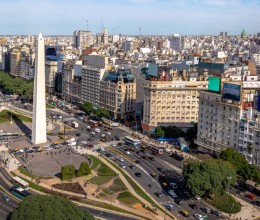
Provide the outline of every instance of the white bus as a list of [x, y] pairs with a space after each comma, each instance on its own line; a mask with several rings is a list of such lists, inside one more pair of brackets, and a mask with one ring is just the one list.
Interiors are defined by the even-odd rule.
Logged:
[[140, 140], [136, 139], [133, 138], [129, 136], [125, 136], [124, 141], [128, 144], [135, 146], [139, 145], [141, 142]]
[[20, 186], [25, 187], [29, 187], [29, 183], [25, 181], [19, 177], [18, 176], [14, 176], [13, 179], [14, 182], [19, 184]]

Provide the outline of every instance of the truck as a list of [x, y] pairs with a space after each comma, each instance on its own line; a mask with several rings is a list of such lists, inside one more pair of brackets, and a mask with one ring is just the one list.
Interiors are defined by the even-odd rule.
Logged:
[[71, 126], [74, 128], [78, 128], [78, 123], [76, 121], [72, 121], [74, 122], [71, 122]]

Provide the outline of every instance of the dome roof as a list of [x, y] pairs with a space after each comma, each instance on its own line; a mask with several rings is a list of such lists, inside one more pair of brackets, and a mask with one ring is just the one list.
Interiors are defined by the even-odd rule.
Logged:
[[243, 30], [241, 34], [241, 37], [246, 37], [246, 33], [244, 29]]

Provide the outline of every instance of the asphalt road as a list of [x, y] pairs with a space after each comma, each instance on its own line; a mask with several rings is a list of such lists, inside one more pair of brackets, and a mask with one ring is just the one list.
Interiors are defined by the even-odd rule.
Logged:
[[[208, 215], [208, 219], [212, 220], [219, 219], [219, 217], [209, 214], [204, 213], [201, 208], [207, 206], [201, 201], [199, 201], [183, 193], [187, 190], [185, 189], [183, 179], [181, 172], [180, 166], [180, 162], [173, 159], [166, 155], [153, 156], [150, 152], [146, 151], [146, 153], [142, 153], [141, 155], [137, 155], [136, 152], [133, 152], [129, 155], [125, 155], [125, 161], [121, 162], [118, 160], [114, 160], [118, 165], [123, 164], [126, 166], [125, 169], [130, 175], [133, 178], [144, 188], [146, 193], [155, 200], [164, 206], [167, 204], [170, 204], [174, 206], [173, 213], [178, 219], [187, 219], [180, 212], [184, 210], [190, 213], [191, 219], [194, 219], [193, 214], [197, 214]], [[182, 205], [177, 204], [173, 198], [169, 196], [168, 191], [173, 188], [169, 187], [162, 187], [160, 181], [159, 183], [158, 176], [162, 173], [157, 170], [158, 166], [165, 171], [170, 171], [173, 175], [173, 181], [178, 187], [177, 189], [173, 189], [178, 196], [178, 199], [182, 199], [183, 203]], [[125, 154], [125, 149], [130, 148], [126, 146], [116, 148], [122, 153]], [[156, 192], [162, 193], [163, 196], [160, 198], [155, 195]], [[194, 210], [190, 205], [195, 204], [197, 205], [197, 209]], [[153, 178], [150, 174], [153, 172], [156, 173], [157, 177]], [[136, 164], [134, 160], [140, 160], [141, 164]], [[134, 173], [141, 173], [141, 177], [137, 177]], [[114, 151], [107, 150], [112, 154], [115, 155]], [[136, 167], [132, 169], [128, 166], [133, 165]], [[156, 160], [153, 161], [148, 158], [152, 157]], [[143, 159], [142, 156], [146, 156], [148, 159]], [[104, 150], [104, 154], [108, 153]]]

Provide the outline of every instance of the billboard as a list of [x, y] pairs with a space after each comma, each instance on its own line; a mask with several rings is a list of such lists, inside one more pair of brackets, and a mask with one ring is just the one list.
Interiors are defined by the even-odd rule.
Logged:
[[221, 84], [221, 78], [215, 77], [209, 77], [208, 80], [208, 90], [214, 92], [218, 92], [218, 93], [220, 92]]
[[223, 88], [223, 92], [222, 96], [223, 98], [232, 100], [236, 101], [240, 101], [240, 92], [241, 86], [237, 84], [225, 83], [224, 82]]
[[158, 77], [159, 75], [158, 64], [149, 63], [148, 71], [148, 75], [151, 76]]

